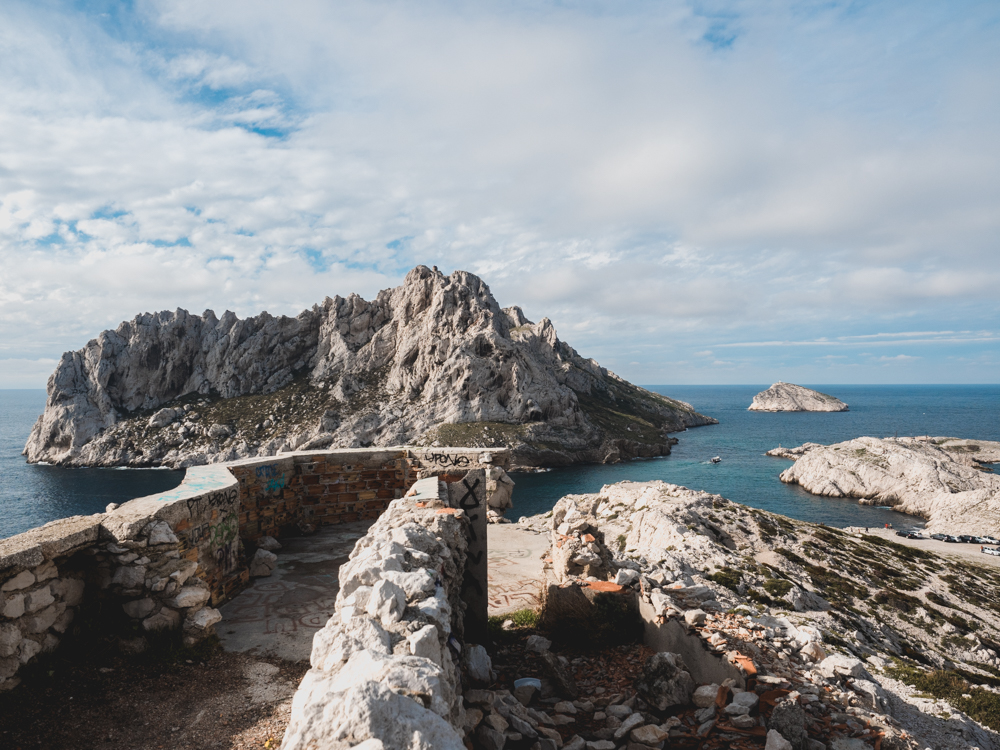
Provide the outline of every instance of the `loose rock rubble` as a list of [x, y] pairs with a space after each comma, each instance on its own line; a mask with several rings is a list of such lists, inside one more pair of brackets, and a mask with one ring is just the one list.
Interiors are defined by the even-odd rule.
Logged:
[[[911, 709], [920, 702], [915, 691], [891, 677], [902, 667], [913, 664], [952, 669], [958, 656], [982, 696], [997, 691], [991, 671], [995, 654], [970, 652], [916, 619], [923, 611], [930, 624], [944, 598], [934, 593], [968, 577], [993, 575], [988, 571], [958, 570], [953, 563], [921, 553], [893, 562], [898, 545], [787, 519], [733, 504], [720, 497], [659, 482], [608, 485], [599, 494], [565, 497], [549, 515], [521, 519], [520, 524], [549, 531], [553, 543], [546, 561], [552, 582], [546, 601], [559, 609], [574, 590], [594, 596], [637, 596], [645, 620], [686, 650], [687, 659], [669, 651], [650, 658], [647, 675], [637, 676], [621, 701], [600, 706], [600, 719], [612, 725], [580, 732], [580, 741], [557, 725], [563, 747], [671, 747], [864, 748], [996, 748], [1000, 735], [950, 707], [947, 721]], [[981, 618], [975, 638], [979, 644], [995, 643], [997, 622], [992, 596], [982, 591], [974, 613]], [[730, 666], [738, 677], [692, 686], [692, 705], [683, 702], [688, 676], [708, 669], [707, 657]], [[614, 737], [629, 714], [614, 706], [631, 699], [628, 709], [641, 714], [643, 734]], [[888, 596], [887, 580], [915, 593], [900, 610]], [[559, 616], [543, 613], [542, 623], [558, 622]], [[578, 700], [593, 700], [597, 696], [584, 690]], [[690, 637], [702, 645], [693, 650]]]

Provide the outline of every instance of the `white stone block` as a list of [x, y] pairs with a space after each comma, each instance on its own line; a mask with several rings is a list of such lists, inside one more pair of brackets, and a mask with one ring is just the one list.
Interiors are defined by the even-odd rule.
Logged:
[[35, 576], [29, 571], [23, 571], [0, 586], [0, 591], [4, 592], [23, 589], [35, 583]]

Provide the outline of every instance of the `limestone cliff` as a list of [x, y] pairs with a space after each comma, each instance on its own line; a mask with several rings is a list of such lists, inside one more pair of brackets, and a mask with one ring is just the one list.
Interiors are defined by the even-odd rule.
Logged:
[[799, 412], [803, 411], [818, 412], [837, 412], [848, 411], [848, 405], [834, 397], [805, 387], [779, 381], [766, 390], [757, 394], [748, 410], [775, 412], [786, 411]]
[[902, 512], [928, 519], [928, 530], [955, 534], [996, 534], [1000, 529], [1000, 479], [982, 464], [996, 461], [1000, 454], [1000, 443], [949, 438], [884, 438], [863, 437], [828, 446], [809, 443], [794, 449], [775, 448], [767, 454], [793, 459], [796, 463], [780, 474], [781, 481], [798, 484], [811, 493], [825, 496], [859, 498], [861, 503], [890, 505]]
[[382, 291], [372, 302], [355, 295], [327, 299], [293, 318], [264, 314], [241, 320], [234, 313], [193, 315], [183, 310], [142, 315], [100, 335], [81, 350], [65, 353], [49, 381], [47, 405], [23, 450], [29, 461], [82, 466], [186, 466], [299, 449], [404, 444], [511, 446], [520, 465], [549, 465], [666, 454], [673, 440], [667, 433], [716, 422], [683, 403], [637, 388], [560, 341], [548, 318], [532, 324], [517, 307], [501, 309], [482, 279], [460, 270], [448, 276], [422, 266], [413, 269], [400, 287]]

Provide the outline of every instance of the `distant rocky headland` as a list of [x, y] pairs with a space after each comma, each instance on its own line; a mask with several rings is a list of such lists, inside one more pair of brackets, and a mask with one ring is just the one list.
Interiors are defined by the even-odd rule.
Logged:
[[767, 454], [792, 459], [796, 463], [780, 474], [781, 481], [798, 484], [811, 493], [824, 496], [857, 498], [864, 504], [889, 505], [900, 511], [927, 519], [928, 529], [944, 533], [978, 535], [1000, 531], [1000, 478], [986, 465], [1000, 461], [1000, 443], [946, 437], [884, 438], [864, 437], [827, 446], [810, 443], [794, 448], [776, 448]]
[[848, 411], [848, 405], [835, 397], [801, 386], [779, 381], [766, 390], [757, 394], [748, 410], [755, 411], [780, 412], [786, 411], [795, 412], [839, 412]]
[[630, 384], [561, 341], [548, 318], [532, 324], [517, 306], [501, 309], [483, 280], [459, 270], [449, 276], [420, 265], [409, 273], [401, 286], [380, 292], [373, 302], [356, 296], [328, 298], [293, 318], [265, 313], [241, 320], [234, 313], [193, 315], [183, 310], [141, 315], [99, 335], [79, 351], [65, 353], [48, 382], [47, 404], [23, 449], [28, 461], [71, 466], [187, 466], [308, 449], [402, 445], [511, 446], [518, 466], [547, 466], [583, 462], [606, 462], [668, 454], [674, 440], [668, 433], [717, 422], [685, 404]]

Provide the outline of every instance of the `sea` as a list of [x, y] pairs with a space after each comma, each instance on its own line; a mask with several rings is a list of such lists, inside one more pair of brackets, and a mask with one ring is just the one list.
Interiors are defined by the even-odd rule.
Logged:
[[[697, 411], [720, 420], [718, 425], [694, 428], [675, 435], [679, 441], [669, 456], [612, 465], [580, 465], [535, 473], [517, 472], [512, 475], [515, 483], [513, 518], [549, 511], [563, 495], [597, 492], [604, 485], [623, 480], [639, 481], [660, 480], [718, 494], [743, 504], [803, 520], [835, 526], [883, 526], [888, 522], [898, 529], [923, 527], [919, 519], [882, 507], [860, 505], [856, 500], [813, 496], [798, 487], [781, 483], [777, 477], [791, 462], [764, 454], [779, 444], [789, 448], [807, 442], [828, 444], [862, 436], [878, 437], [932, 435], [1000, 441], [1000, 385], [807, 385], [849, 403], [850, 411], [838, 413], [762, 413], [746, 411], [754, 396], [770, 384], [715, 386], [644, 386], [650, 390], [691, 403]], [[0, 390], [0, 539], [62, 517], [102, 512], [107, 505], [175, 488], [183, 479], [183, 471], [148, 469], [74, 469], [27, 464], [20, 454], [33, 424], [45, 407], [45, 390]]]

